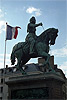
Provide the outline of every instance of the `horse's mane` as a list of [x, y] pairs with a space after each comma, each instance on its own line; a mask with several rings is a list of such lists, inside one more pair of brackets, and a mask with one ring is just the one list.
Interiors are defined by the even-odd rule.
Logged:
[[38, 36], [37, 42], [42, 41], [43, 41], [48, 34], [48, 32], [49, 34], [52, 29], [53, 28], [51, 28], [50, 28], [46, 30]]

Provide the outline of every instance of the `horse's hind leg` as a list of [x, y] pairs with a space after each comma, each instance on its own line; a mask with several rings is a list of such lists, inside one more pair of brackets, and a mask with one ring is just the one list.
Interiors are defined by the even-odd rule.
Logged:
[[17, 59], [17, 63], [16, 68], [21, 71], [22, 74], [26, 74], [24, 70], [22, 69], [21, 62], [21, 57], [18, 57]]

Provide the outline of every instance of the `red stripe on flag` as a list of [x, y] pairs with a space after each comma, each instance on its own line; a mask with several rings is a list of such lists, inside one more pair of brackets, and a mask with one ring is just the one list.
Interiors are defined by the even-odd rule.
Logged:
[[18, 30], [16, 26], [15, 29], [15, 33], [14, 38], [16, 39], [18, 34]]

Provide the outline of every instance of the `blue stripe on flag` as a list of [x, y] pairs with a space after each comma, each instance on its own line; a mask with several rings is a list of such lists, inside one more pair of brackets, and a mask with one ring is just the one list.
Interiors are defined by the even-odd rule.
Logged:
[[11, 40], [12, 38], [12, 27], [8, 25], [7, 26], [6, 36], [6, 40]]

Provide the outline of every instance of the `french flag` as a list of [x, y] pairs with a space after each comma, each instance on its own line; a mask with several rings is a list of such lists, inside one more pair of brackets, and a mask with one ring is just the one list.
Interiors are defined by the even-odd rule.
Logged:
[[21, 28], [17, 26], [15, 27], [13, 27], [9, 25], [7, 25], [6, 36], [6, 40], [12, 40], [13, 38], [16, 39], [18, 34], [18, 28], [20, 28], [21, 30]]

